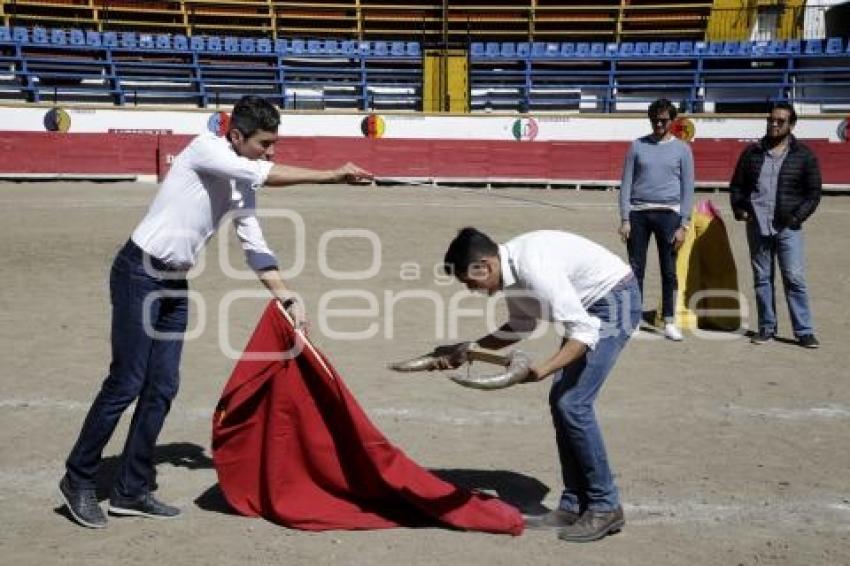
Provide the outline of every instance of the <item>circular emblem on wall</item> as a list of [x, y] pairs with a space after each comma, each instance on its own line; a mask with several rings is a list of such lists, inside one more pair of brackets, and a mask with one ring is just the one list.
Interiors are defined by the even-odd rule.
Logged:
[[361, 121], [361, 132], [365, 137], [374, 138], [379, 138], [383, 137], [386, 128], [385, 121], [382, 117], [376, 114], [370, 114]]
[[846, 118], [839, 123], [837, 130], [837, 135], [840, 140], [844, 142], [850, 141], [850, 131], [848, 131], [850, 128], [850, 117]]
[[229, 128], [230, 117], [228, 113], [221, 111], [212, 113], [207, 121], [207, 129], [218, 136], [224, 136], [227, 132]]
[[523, 118], [515, 120], [512, 127], [512, 131], [514, 138], [518, 141], [534, 141], [538, 134], [539, 130], [538, 124], [536, 120], [532, 118]]
[[70, 115], [63, 109], [59, 107], [56, 107], [49, 110], [44, 116], [43, 123], [46, 130], [52, 132], [66, 132], [69, 130], [71, 123]]
[[695, 126], [692, 120], [684, 117], [681, 117], [674, 120], [670, 130], [672, 134], [683, 141], [690, 142], [694, 139], [695, 133]]

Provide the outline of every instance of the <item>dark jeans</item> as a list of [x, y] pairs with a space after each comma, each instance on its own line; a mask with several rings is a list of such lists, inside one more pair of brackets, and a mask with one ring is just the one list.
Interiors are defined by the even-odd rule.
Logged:
[[[107, 376], [87, 415], [78, 439], [66, 462], [67, 475], [73, 487], [80, 489], [93, 489], [102, 453], [123, 413], [133, 401], [137, 401], [113, 489], [119, 496], [132, 497], [149, 492], [154, 484], [153, 449], [179, 385], [179, 365], [188, 313], [187, 282], [183, 273], [156, 272], [165, 267], [145, 254], [132, 241], [128, 242], [115, 257], [110, 274], [110, 290], [113, 313], [111, 334], [112, 360]], [[149, 260], [146, 269], [144, 258]]]
[[645, 268], [650, 237], [654, 235], [657, 247], [662, 284], [662, 312], [665, 322], [673, 322], [675, 318], [675, 307], [677, 286], [676, 265], [676, 251], [672, 242], [677, 229], [681, 224], [681, 216], [673, 210], [654, 210], [632, 211], [629, 215], [631, 231], [627, 244], [627, 250], [631, 267], [638, 281], [641, 295], [643, 298]]
[[595, 348], [587, 351], [584, 357], [564, 368], [556, 375], [549, 398], [555, 429], [564, 486], [559, 506], [562, 509], [577, 512], [587, 509], [606, 511], [616, 509], [619, 504], [619, 496], [608, 461], [602, 434], [596, 419], [593, 403], [619, 355], [641, 318], [641, 299], [635, 278], [631, 277], [588, 308], [588, 312], [601, 320], [600, 339]]

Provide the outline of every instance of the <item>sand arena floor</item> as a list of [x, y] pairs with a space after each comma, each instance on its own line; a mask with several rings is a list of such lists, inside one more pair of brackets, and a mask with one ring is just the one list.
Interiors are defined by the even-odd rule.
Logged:
[[[434, 529], [307, 533], [229, 514], [218, 493], [209, 453], [210, 414], [233, 365], [229, 350], [241, 351], [266, 300], [257, 281], [229, 273], [245, 270], [231, 229], [209, 244], [205, 267], [190, 282], [200, 298], [193, 306], [192, 331], [184, 352], [181, 389], [161, 437], [156, 459], [161, 497], [184, 508], [183, 518], [168, 522], [114, 518], [106, 530], [90, 531], [70, 523], [60, 509], [56, 486], [67, 454], [109, 362], [107, 276], [112, 257], [144, 213], [156, 187], [142, 184], [4, 183], [0, 185], [0, 361], [0, 564], [349, 565], [449, 565], [586, 564], [625, 565], [850, 564], [850, 383], [848, 379], [850, 248], [847, 244], [848, 197], [826, 197], [806, 228], [809, 282], [822, 349], [810, 352], [783, 341], [756, 348], [740, 335], [694, 337], [675, 345], [646, 332], [628, 346], [596, 405], [627, 512], [626, 530], [595, 544], [578, 545], [559, 542], [553, 533], [529, 532], [517, 538]], [[313, 318], [315, 342], [328, 354], [370, 415], [392, 440], [420, 462], [468, 485], [493, 491], [529, 508], [556, 503], [560, 479], [544, 384], [488, 393], [462, 389], [437, 375], [393, 375], [384, 363], [424, 352], [436, 342], [449, 342], [453, 317], [439, 318], [460, 287], [435, 280], [432, 269], [458, 227], [474, 224], [500, 239], [538, 228], [568, 229], [583, 234], [625, 255], [616, 233], [615, 192], [509, 189], [499, 191], [325, 186], [267, 190], [259, 200], [264, 210], [294, 210], [304, 222], [302, 251], [290, 211], [264, 220], [266, 236], [286, 267], [304, 266], [290, 284], [304, 295]], [[731, 223], [729, 228], [744, 294], [755, 316], [743, 226]], [[128, 414], [107, 449], [101, 493], [105, 494], [129, 420]], [[319, 323], [321, 300], [332, 309], [376, 307], [377, 313]], [[476, 338], [486, 329], [481, 317], [467, 316], [457, 321], [461, 338]], [[541, 357], [558, 344], [552, 331], [523, 347]], [[650, 260], [646, 308], [655, 306], [659, 292], [656, 262]], [[780, 294], [780, 334], [790, 337], [787, 312]], [[357, 281], [328, 278], [327, 272], [360, 273]], [[463, 308], [482, 309], [485, 300], [463, 298]], [[361, 331], [375, 335], [357, 341], [343, 335]], [[729, 219], [725, 195], [712, 196]], [[404, 291], [429, 297], [398, 299]]]

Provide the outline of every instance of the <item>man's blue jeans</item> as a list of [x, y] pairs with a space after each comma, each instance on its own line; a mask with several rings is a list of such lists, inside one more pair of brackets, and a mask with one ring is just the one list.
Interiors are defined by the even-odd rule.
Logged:
[[774, 280], [775, 276], [775, 260], [778, 260], [794, 335], [798, 337], [814, 333], [805, 274], [805, 254], [803, 233], [802, 229], [785, 228], [772, 236], [761, 235], [757, 222], [751, 220], [747, 225], [747, 233], [754, 280], [754, 287], [757, 306], [759, 330], [770, 334], [776, 333], [777, 327]]
[[596, 419], [593, 404], [606, 378], [614, 366], [618, 356], [641, 319], [641, 300], [637, 282], [633, 276], [622, 282], [604, 297], [589, 307], [587, 312], [601, 320], [600, 339], [595, 348], [587, 351], [583, 358], [564, 368], [556, 376], [550, 394], [550, 404], [555, 428], [564, 486], [559, 508], [577, 513], [586, 509], [605, 511], [616, 509], [619, 504], [619, 496], [608, 461], [602, 434]]
[[654, 235], [657, 247], [662, 285], [662, 316], [666, 322], [673, 322], [675, 318], [676, 293], [678, 288], [676, 269], [676, 250], [673, 243], [674, 236], [681, 223], [681, 216], [673, 210], [655, 209], [651, 210], [630, 211], [629, 220], [631, 228], [630, 236], [627, 242], [627, 249], [630, 265], [638, 281], [641, 294], [643, 297], [645, 271], [650, 238]]
[[[188, 314], [187, 282], [184, 274], [168, 273], [167, 267], [145, 255], [132, 241], [128, 241], [115, 258], [110, 275], [110, 292], [113, 312], [111, 333], [112, 361], [106, 378], [88, 413], [77, 441], [66, 462], [67, 474], [72, 486], [77, 489], [94, 489], [102, 453], [124, 411], [133, 401], [137, 402], [113, 487], [115, 493], [124, 497], [134, 497], [152, 490], [154, 483], [153, 449], [179, 384], [179, 366]], [[149, 261], [146, 269], [144, 257]]]

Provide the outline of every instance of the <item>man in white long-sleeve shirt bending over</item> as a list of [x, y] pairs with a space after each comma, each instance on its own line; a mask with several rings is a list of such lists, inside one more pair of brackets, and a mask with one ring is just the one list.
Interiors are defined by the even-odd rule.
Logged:
[[[536, 231], [521, 235], [499, 246], [484, 233], [469, 227], [460, 231], [447, 250], [444, 261], [446, 272], [454, 275], [471, 290], [489, 293], [504, 292], [510, 318], [499, 330], [475, 341], [482, 348], [497, 349], [517, 342], [542, 319], [562, 324], [565, 331], [562, 346], [547, 360], [531, 365], [514, 376], [512, 383], [540, 381], [554, 373], [550, 401], [562, 471], [564, 489], [557, 509], [545, 515], [528, 517], [525, 524], [530, 528], [556, 528], [562, 540], [585, 542], [599, 539], [622, 528], [624, 519], [618, 493], [608, 461], [601, 432], [596, 420], [593, 404], [604, 382], [640, 319], [641, 303], [637, 282], [628, 265], [605, 248], [578, 235], [559, 231]], [[466, 360], [471, 343], [466, 342], [445, 351], [441, 367], [458, 367]]]
[[288, 290], [278, 271], [277, 260], [266, 243], [255, 214], [255, 193], [262, 185], [281, 186], [302, 183], [351, 182], [371, 177], [369, 173], [350, 163], [333, 170], [313, 170], [271, 163], [280, 119], [278, 111], [268, 102], [258, 97], [243, 97], [234, 107], [227, 136], [199, 135], [176, 157], [145, 217], [115, 258], [109, 279], [112, 308], [112, 361], [109, 372], [88, 413], [78, 439], [67, 460], [65, 474], [60, 483], [60, 491], [74, 520], [90, 528], [106, 527], [107, 520], [95, 496], [95, 479], [103, 451], [126, 407], [138, 400], [110, 495], [109, 514], [165, 518], [178, 516], [181, 511], [153, 497], [154, 480], [153, 449], [179, 384], [179, 366], [188, 313], [186, 272], [194, 265], [203, 246], [214, 235], [226, 214], [234, 209], [233, 221], [249, 266], [300, 326], [306, 325], [306, 314], [294, 294]]

